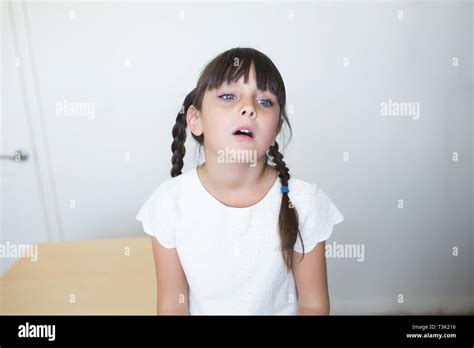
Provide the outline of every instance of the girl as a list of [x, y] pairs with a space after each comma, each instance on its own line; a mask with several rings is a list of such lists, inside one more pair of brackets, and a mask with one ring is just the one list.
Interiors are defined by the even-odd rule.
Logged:
[[[145, 233], [151, 236], [157, 281], [157, 314], [329, 314], [329, 304], [324, 241], [330, 237], [334, 225], [343, 221], [344, 217], [319, 186], [290, 176], [276, 139], [284, 123], [292, 130], [286, 113], [286, 96], [284, 83], [278, 70], [267, 56], [253, 48], [233, 48], [218, 55], [203, 70], [196, 86], [186, 97], [173, 129], [171, 178], [161, 183], [146, 201], [136, 216], [142, 222]], [[204, 148], [205, 162], [182, 174], [187, 126], [196, 141]]]

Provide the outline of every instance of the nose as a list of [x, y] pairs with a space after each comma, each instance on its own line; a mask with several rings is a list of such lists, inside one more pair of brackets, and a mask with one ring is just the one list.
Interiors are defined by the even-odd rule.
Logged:
[[241, 111], [241, 116], [246, 116], [251, 118], [255, 118], [256, 116], [256, 112], [253, 106], [248, 104], [249, 105], [244, 106]]

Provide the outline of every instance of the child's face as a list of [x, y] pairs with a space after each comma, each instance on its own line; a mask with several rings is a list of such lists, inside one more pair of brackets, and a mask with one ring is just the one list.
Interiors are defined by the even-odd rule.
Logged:
[[[274, 144], [281, 127], [280, 116], [280, 107], [276, 96], [269, 91], [258, 91], [254, 66], [252, 65], [249, 75], [248, 83], [244, 84], [244, 75], [238, 81], [230, 84], [224, 83], [219, 88], [206, 91], [203, 99], [201, 111], [196, 111], [194, 118], [187, 118], [192, 132], [196, 135], [204, 134], [204, 145], [207, 159], [209, 155], [217, 155], [218, 151], [228, 149], [256, 151], [258, 160], [262, 158], [270, 146]], [[248, 126], [252, 131], [254, 137], [240, 137], [233, 134], [236, 129], [243, 126]]]

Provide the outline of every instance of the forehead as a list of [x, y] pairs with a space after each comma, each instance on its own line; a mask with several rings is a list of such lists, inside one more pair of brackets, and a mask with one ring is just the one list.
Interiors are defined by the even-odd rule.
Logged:
[[268, 71], [264, 69], [262, 73], [258, 74], [253, 60], [251, 63], [241, 62], [241, 66], [235, 66], [235, 65], [223, 67], [223, 70], [216, 72], [211, 78], [211, 82], [205, 90], [217, 90], [222, 91], [222, 88], [230, 88], [257, 91], [265, 93], [267, 92], [276, 96], [270, 87], [273, 76], [268, 76]]
[[233, 80], [229, 82], [226, 80], [222, 82], [220, 86], [216, 87], [219, 89], [223, 87], [242, 87], [248, 89], [256, 89], [262, 92], [271, 92], [268, 88], [266, 89], [260, 89], [258, 88], [256, 79], [255, 75], [250, 74], [248, 79], [249, 80], [245, 81], [245, 76], [241, 76], [238, 80]]

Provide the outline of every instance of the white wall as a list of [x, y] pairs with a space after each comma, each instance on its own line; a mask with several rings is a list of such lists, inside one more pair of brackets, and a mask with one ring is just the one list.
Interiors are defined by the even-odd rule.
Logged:
[[[161, 181], [169, 177], [171, 153], [171, 128], [184, 96], [195, 86], [200, 70], [217, 54], [236, 45], [254, 47], [268, 55], [278, 67], [286, 83], [288, 104], [295, 110], [289, 115], [295, 134], [285, 153], [292, 174], [320, 184], [344, 214], [345, 220], [327, 243], [364, 245], [365, 255], [363, 263], [351, 258], [329, 258], [328, 263], [333, 314], [456, 312], [473, 311], [472, 140], [472, 32], [473, 5], [468, 2], [268, 3], [246, 3], [88, 2], [28, 2], [23, 6], [28, 36], [17, 40], [29, 40], [42, 112], [31, 117], [42, 117], [45, 125], [60, 222], [60, 234], [64, 240], [107, 238], [144, 234], [134, 216], [144, 200]], [[379, 104], [390, 101], [420, 103], [420, 118], [381, 115]], [[93, 104], [94, 115], [61, 116], [57, 114], [57, 104], [66, 101]], [[195, 165], [191, 140], [184, 170]], [[453, 152], [459, 153], [459, 161], [452, 161]], [[14, 137], [18, 134], [2, 131], [4, 136]], [[453, 247], [458, 247], [459, 256], [453, 256]], [[459, 66], [453, 67], [453, 57], [457, 57]], [[397, 208], [401, 198], [405, 208]], [[10, 208], [22, 203], [12, 201]]]

